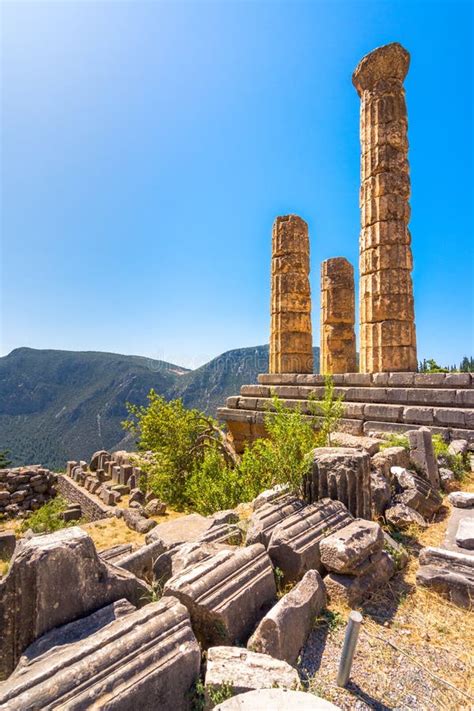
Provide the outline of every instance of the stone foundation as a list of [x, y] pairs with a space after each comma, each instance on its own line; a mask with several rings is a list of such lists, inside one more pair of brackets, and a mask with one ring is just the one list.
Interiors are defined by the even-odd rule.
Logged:
[[[467, 439], [474, 448], [474, 376], [468, 373], [445, 373], [429, 374], [397, 373], [350, 373], [334, 375], [335, 395], [343, 395], [344, 416], [338, 429], [356, 435], [394, 432], [403, 433], [424, 425], [434, 434], [440, 434], [448, 441], [455, 439]], [[258, 376], [259, 384], [242, 386], [240, 396], [228, 397], [226, 406], [218, 410], [219, 418], [226, 422], [233, 437], [237, 450], [242, 451], [245, 444], [265, 435], [264, 419], [265, 413], [271, 405], [271, 393], [276, 393], [288, 407], [300, 408], [303, 413], [309, 413], [309, 397], [312, 393], [320, 400], [324, 395], [324, 376], [312, 374], [263, 374]]]
[[11, 517], [28, 514], [37, 509], [55, 495], [56, 475], [50, 471], [37, 465], [0, 470], [0, 515]]
[[98, 520], [115, 515], [113, 508], [101, 503], [96, 496], [91, 494], [69, 477], [65, 475], [58, 474], [57, 487], [58, 491], [68, 502], [80, 504], [81, 508], [82, 516], [89, 521], [93, 521]]

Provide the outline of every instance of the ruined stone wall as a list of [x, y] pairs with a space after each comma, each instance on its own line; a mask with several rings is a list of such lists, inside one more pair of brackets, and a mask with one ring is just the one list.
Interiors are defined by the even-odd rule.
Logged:
[[321, 264], [321, 302], [320, 373], [325, 374], [332, 374], [356, 372], [356, 343], [354, 327], [355, 316], [354, 269], [347, 259], [340, 257], [326, 260]]
[[311, 300], [309, 280], [309, 250], [308, 227], [305, 221], [295, 215], [277, 217], [273, 226], [272, 241], [271, 290], [271, 323], [269, 369], [269, 373], [313, 373], [313, 366], [311, 311]]
[[353, 82], [361, 99], [360, 127], [361, 145], [361, 188], [360, 197], [361, 219], [360, 248], [360, 372], [411, 372], [417, 369], [417, 359], [413, 292], [411, 274], [412, 267], [411, 238], [408, 226], [410, 211], [408, 200], [410, 193], [407, 128], [407, 114], [403, 84], [409, 65], [409, 54], [400, 44], [394, 43], [376, 49], [361, 60], [353, 75]]
[[76, 482], [66, 475], [59, 474], [57, 480], [57, 487], [58, 491], [68, 502], [80, 504], [82, 516], [89, 521], [99, 520], [114, 515], [114, 511], [108, 506], [100, 502], [98, 498], [88, 493], [84, 488], [79, 486]]
[[47, 469], [37, 466], [31, 466], [0, 470], [0, 515], [5, 515], [11, 517], [28, 513], [37, 509], [55, 495], [56, 475]]

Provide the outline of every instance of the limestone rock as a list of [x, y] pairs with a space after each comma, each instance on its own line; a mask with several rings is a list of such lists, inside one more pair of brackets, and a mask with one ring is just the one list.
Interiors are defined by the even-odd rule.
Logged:
[[128, 544], [118, 544], [103, 550], [98, 553], [99, 557], [104, 560], [108, 562], [115, 562], [115, 560], [126, 554], [130, 553], [133, 549], [133, 545], [130, 543]]
[[454, 485], [455, 487], [455, 476], [453, 471], [445, 467], [439, 467], [439, 474], [441, 486], [444, 491], [448, 491]]
[[273, 571], [270, 560], [262, 545], [258, 544], [244, 548], [239, 548], [234, 551], [225, 550], [177, 574], [164, 585], [164, 596], [172, 595], [178, 598], [190, 611], [194, 631], [200, 642], [205, 648], [217, 643], [232, 643], [238, 641], [244, 642], [264, 612], [263, 608], [274, 600], [276, 593]]
[[423, 517], [415, 510], [404, 504], [396, 504], [385, 511], [385, 517], [388, 523], [392, 524], [396, 528], [402, 529], [414, 524], [426, 529], [427, 525]]
[[416, 467], [426, 478], [434, 489], [439, 489], [440, 484], [438, 466], [434, 451], [430, 429], [426, 427], [422, 427], [416, 430], [411, 430], [406, 433], [410, 444], [410, 459]]
[[130, 491], [129, 503], [129, 507], [132, 503], [136, 502], [142, 506], [145, 502], [145, 496], [142, 491], [138, 488], [135, 488]]
[[0, 531], [0, 559], [7, 560], [12, 557], [15, 550], [16, 544], [16, 537], [14, 533], [9, 531]]
[[282, 485], [277, 485], [270, 489], [264, 491], [259, 494], [252, 502], [252, 507], [254, 511], [258, 510], [262, 506], [271, 502], [288, 493], [288, 486]]
[[209, 558], [222, 550], [233, 550], [232, 546], [226, 544], [216, 543], [205, 543], [201, 541], [197, 541], [190, 543], [186, 543], [163, 552], [156, 560], [153, 565], [153, 575], [154, 579], [163, 585], [167, 580], [193, 565]]
[[146, 537], [146, 542], [149, 543], [159, 539], [163, 542], [166, 551], [167, 550], [183, 543], [196, 541], [214, 525], [212, 520], [198, 514], [190, 514], [157, 525]]
[[354, 325], [355, 315], [354, 270], [351, 264], [343, 257], [324, 260], [321, 265], [321, 357], [320, 373], [325, 374], [348, 373], [356, 371], [356, 343]]
[[164, 551], [162, 542], [158, 540], [152, 543], [141, 546], [135, 550], [128, 552], [111, 562], [115, 565], [134, 574], [139, 578], [150, 582], [153, 578], [153, 571], [155, 562]]
[[92, 455], [91, 460], [89, 466], [89, 471], [95, 472], [99, 469], [103, 469], [105, 462], [109, 460], [112, 456], [105, 450], [99, 450]]
[[323, 499], [317, 503], [308, 505], [280, 523], [273, 531], [268, 548], [268, 552], [275, 567], [280, 568], [285, 582], [297, 581], [310, 569], [322, 570], [320, 554], [320, 544], [323, 539], [351, 522], [353, 518], [341, 502], [328, 499]]
[[448, 453], [454, 456], [459, 455], [465, 456], [467, 453], [469, 444], [467, 440], [463, 439], [452, 440], [448, 447]]
[[303, 646], [313, 626], [315, 618], [326, 604], [326, 593], [324, 583], [319, 573], [315, 570], [309, 570], [302, 579], [291, 591], [282, 597], [274, 607], [263, 618], [246, 646], [253, 651], [267, 654], [292, 664], [296, 663], [300, 650]]
[[396, 503], [401, 503], [417, 511], [425, 518], [429, 518], [438, 511], [442, 504], [442, 499], [439, 493], [438, 489], [433, 488], [425, 478], [411, 471], [398, 467], [392, 467], [391, 471], [397, 482], [398, 490], [403, 492], [395, 497]]
[[[84, 709], [112, 709], [119, 711], [135, 709], [173, 711], [186, 711], [189, 707], [189, 693], [199, 674], [200, 651], [192, 631], [187, 610], [172, 598], [166, 598], [112, 620], [89, 635], [68, 644], [67, 637], [60, 646], [47, 649], [18, 669], [0, 690], [0, 705], [12, 711], [31, 709], [60, 708], [76, 711]], [[88, 625], [87, 617], [81, 624]]]
[[357, 576], [344, 575], [331, 573], [324, 578], [325, 583], [328, 596], [331, 601], [341, 600], [350, 606], [354, 606], [360, 604], [364, 598], [373, 592], [381, 585], [385, 584], [397, 570], [394, 562], [390, 555], [383, 550], [374, 556], [373, 564], [368, 572], [363, 575]]
[[144, 509], [146, 516], [163, 516], [166, 512], [166, 504], [162, 502], [157, 499], [153, 499], [145, 505]]
[[409, 372], [417, 370], [416, 334], [415, 329], [411, 272], [413, 264], [408, 227], [410, 213], [408, 201], [410, 191], [406, 109], [403, 84], [409, 65], [409, 54], [400, 44], [394, 43], [375, 49], [362, 59], [353, 75], [353, 82], [361, 100], [360, 125], [361, 149], [361, 178], [360, 201], [361, 213], [359, 293], [360, 297], [360, 367], [361, 373]]
[[234, 509], [229, 509], [216, 512], [210, 517], [213, 521], [213, 526], [219, 526], [223, 524], [236, 524], [239, 520], [239, 516]]
[[353, 516], [370, 519], [371, 515], [370, 458], [368, 453], [350, 448], [334, 447], [327, 447], [314, 449], [312, 468], [306, 479], [305, 486], [305, 497], [308, 502], [312, 503], [326, 497], [343, 502]]
[[333, 434], [332, 439], [335, 446], [349, 448], [364, 449], [371, 457], [380, 451], [380, 446], [384, 443], [384, 440], [379, 438], [364, 436], [360, 436], [338, 431]]
[[388, 478], [390, 474], [391, 467], [398, 466], [405, 468], [409, 468], [410, 464], [409, 453], [404, 447], [400, 447], [388, 447], [383, 449], [371, 457], [371, 464], [372, 468], [381, 472]]
[[309, 280], [309, 248], [308, 227], [305, 221], [295, 215], [278, 216], [273, 224], [272, 239], [271, 287], [271, 324], [269, 354], [269, 373], [313, 373], [313, 361], [311, 313], [311, 300]]
[[389, 506], [391, 497], [391, 489], [389, 481], [386, 477], [380, 470], [375, 469], [370, 472], [371, 497], [373, 512], [376, 517], [383, 515], [387, 507]]
[[421, 550], [419, 558], [420, 567], [416, 576], [417, 583], [433, 589], [437, 592], [447, 596], [450, 601], [459, 606], [468, 609], [474, 609], [474, 556], [438, 548], [430, 547]]
[[134, 530], [139, 533], [144, 534], [148, 533], [153, 528], [157, 525], [153, 519], [149, 519], [144, 517], [137, 511], [133, 509], [123, 509], [123, 518], [126, 524], [130, 529]]
[[281, 711], [340, 711], [340, 707], [338, 707], [326, 700], [311, 693], [283, 689], [269, 688], [256, 690], [235, 696], [221, 703], [214, 707], [214, 711], [260, 711], [264, 710]]
[[208, 649], [205, 682], [206, 695], [209, 699], [209, 691], [218, 689], [225, 685], [231, 685], [235, 694], [240, 694], [244, 692], [259, 689], [275, 687], [294, 689], [298, 688], [300, 684], [298, 673], [295, 669], [285, 662], [274, 658], [265, 654], [261, 654], [237, 647], [223, 646], [215, 646]]
[[473, 550], [474, 548], [474, 518], [464, 518], [460, 520], [457, 531], [456, 536], [456, 541], [457, 545], [464, 549]]
[[474, 493], [461, 491], [457, 491], [449, 494], [448, 499], [453, 506], [459, 508], [474, 508]]
[[257, 543], [261, 543], [267, 547], [272, 533], [275, 527], [284, 519], [304, 507], [305, 503], [296, 497], [286, 494], [269, 503], [260, 506], [252, 515], [249, 520], [247, 531], [246, 540], [247, 545], [251, 545]]
[[321, 561], [325, 568], [330, 571], [345, 574], [358, 575], [362, 563], [372, 555], [381, 551], [384, 544], [383, 532], [378, 523], [362, 520], [356, 520], [322, 540], [320, 545]]
[[121, 598], [126, 598], [137, 607], [149, 591], [148, 586], [128, 572], [109, 565], [98, 557], [91, 538], [81, 528], [73, 527], [48, 535], [34, 537], [17, 547], [7, 575], [0, 582], [0, 627], [2, 634], [0, 641], [0, 678], [5, 678], [11, 673], [24, 649], [41, 635], [53, 628], [71, 621]]

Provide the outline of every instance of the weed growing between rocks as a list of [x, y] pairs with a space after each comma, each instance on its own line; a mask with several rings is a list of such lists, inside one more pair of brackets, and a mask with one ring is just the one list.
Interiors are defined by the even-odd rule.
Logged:
[[71, 526], [77, 525], [81, 522], [77, 520], [68, 522], [64, 521], [62, 514], [67, 508], [68, 504], [61, 496], [57, 496], [44, 504], [36, 511], [32, 513], [22, 521], [20, 528], [21, 533], [29, 529], [36, 533], [50, 533]]
[[380, 451], [392, 447], [402, 447], [409, 452], [410, 447], [408, 437], [404, 435], [392, 433], [386, 438], [386, 441], [380, 445]]

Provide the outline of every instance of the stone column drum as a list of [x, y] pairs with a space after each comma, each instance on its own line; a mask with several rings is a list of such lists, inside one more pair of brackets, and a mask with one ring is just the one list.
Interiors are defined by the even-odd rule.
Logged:
[[355, 317], [354, 269], [347, 259], [340, 257], [328, 259], [321, 264], [321, 334], [320, 338], [321, 352], [321, 360], [320, 373], [325, 374], [332, 374], [352, 372], [356, 372], [356, 344], [354, 327]]
[[269, 368], [269, 373], [313, 373], [313, 366], [311, 311], [311, 300], [309, 280], [309, 250], [308, 227], [305, 221], [296, 215], [278, 216], [273, 224], [272, 241], [271, 289], [271, 322]]
[[417, 369], [416, 339], [414, 317], [414, 304], [411, 274], [412, 267], [411, 238], [408, 228], [410, 184], [408, 159], [407, 114], [403, 84], [409, 65], [409, 54], [400, 44], [394, 43], [376, 49], [363, 58], [353, 74], [353, 83], [361, 99], [360, 127], [361, 141], [361, 187], [360, 196], [361, 218], [360, 251], [360, 372], [413, 371]]

